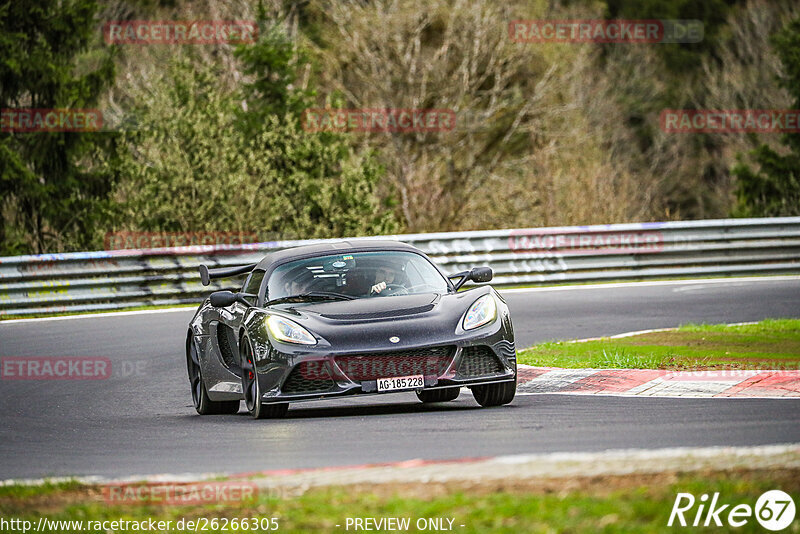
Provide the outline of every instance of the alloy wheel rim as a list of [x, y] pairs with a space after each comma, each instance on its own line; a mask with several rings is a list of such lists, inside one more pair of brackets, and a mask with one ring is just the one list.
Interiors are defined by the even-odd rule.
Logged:
[[247, 408], [251, 412], [256, 409], [256, 400], [258, 396], [258, 385], [255, 376], [255, 368], [252, 356], [252, 352], [249, 341], [245, 341], [242, 346], [242, 372], [243, 392]]
[[188, 365], [189, 373], [190, 385], [192, 392], [192, 396], [195, 407], [199, 407], [202, 393], [201, 389], [202, 385], [201, 372], [200, 365], [196, 349], [193, 342], [190, 347], [190, 351], [189, 366]]

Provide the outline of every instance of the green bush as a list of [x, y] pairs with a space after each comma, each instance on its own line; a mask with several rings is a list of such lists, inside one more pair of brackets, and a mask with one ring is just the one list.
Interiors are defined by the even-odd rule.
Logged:
[[112, 216], [114, 230], [167, 231], [232, 231], [255, 232], [263, 239], [289, 239], [335, 237], [396, 232], [397, 225], [390, 211], [383, 206], [375, 191], [382, 172], [369, 153], [357, 154], [340, 135], [304, 132], [294, 111], [277, 102], [262, 103], [263, 94], [248, 96], [260, 104], [256, 119], [236, 112], [238, 97], [223, 90], [210, 69], [202, 69], [186, 60], [177, 60], [171, 64], [156, 90], [139, 97], [140, 127], [127, 135], [114, 163], [119, 170], [120, 178], [115, 194], [120, 203]]
[[[0, 255], [45, 252], [88, 247], [93, 234], [103, 222], [100, 216], [111, 188], [111, 177], [93, 164], [98, 152], [103, 152], [114, 139], [112, 134], [97, 132], [37, 132], [0, 132]], [[58, 2], [42, 0], [27, 0], [23, 2], [0, 2], [0, 108], [69, 109], [94, 108], [114, 78], [113, 52], [106, 49], [90, 48], [99, 38], [95, 30], [96, 3], [92, 0], [65, 0]]]

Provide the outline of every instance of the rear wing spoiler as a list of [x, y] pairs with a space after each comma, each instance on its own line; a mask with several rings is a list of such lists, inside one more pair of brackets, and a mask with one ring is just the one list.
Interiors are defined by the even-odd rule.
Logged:
[[246, 265], [210, 269], [205, 265], [200, 265], [199, 270], [201, 281], [204, 286], [208, 286], [213, 279], [226, 278], [235, 276], [251, 272], [258, 265], [254, 263]]

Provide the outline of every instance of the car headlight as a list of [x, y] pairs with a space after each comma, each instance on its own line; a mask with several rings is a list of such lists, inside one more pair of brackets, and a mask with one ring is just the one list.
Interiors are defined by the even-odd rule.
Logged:
[[266, 320], [267, 327], [275, 339], [283, 342], [307, 345], [315, 345], [317, 342], [313, 335], [307, 330], [295, 322], [276, 315], [269, 315]]
[[497, 315], [497, 307], [496, 302], [490, 293], [477, 299], [470, 307], [466, 313], [463, 320], [463, 330], [469, 330], [474, 329], [494, 321]]

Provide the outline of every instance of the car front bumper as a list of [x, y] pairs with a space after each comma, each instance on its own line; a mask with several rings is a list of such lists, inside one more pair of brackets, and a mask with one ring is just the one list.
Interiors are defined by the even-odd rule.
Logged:
[[315, 353], [300, 355], [273, 354], [272, 364], [263, 365], [259, 375], [263, 403], [294, 402], [344, 396], [378, 393], [377, 382], [379, 378], [420, 375], [424, 376], [424, 390], [478, 385], [516, 380], [516, 354], [514, 344], [495, 331], [494, 334], [447, 345], [408, 347], [399, 350], [355, 353]]

